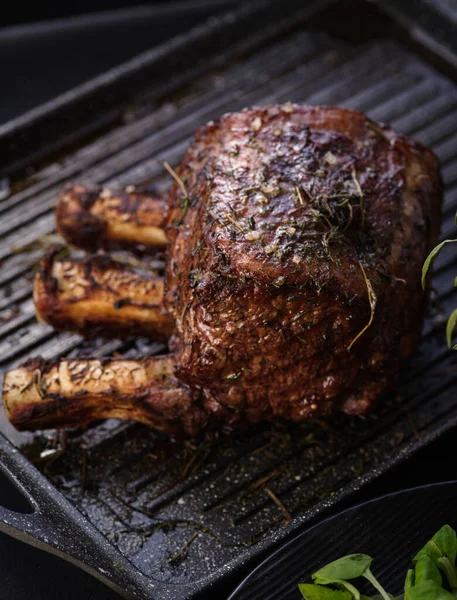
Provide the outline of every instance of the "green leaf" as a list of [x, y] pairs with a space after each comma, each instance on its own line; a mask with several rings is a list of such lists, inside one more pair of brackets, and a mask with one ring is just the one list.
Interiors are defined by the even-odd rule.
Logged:
[[391, 600], [391, 595], [386, 592], [386, 591], [371, 571], [370, 568], [367, 568], [363, 575], [375, 588], [380, 594], [383, 600]]
[[373, 559], [369, 556], [364, 554], [352, 554], [341, 558], [328, 564], [312, 575], [313, 579], [321, 578], [326, 579], [340, 579], [347, 580], [354, 579], [363, 575], [370, 566]]
[[457, 536], [455, 531], [448, 525], [444, 525], [413, 559], [414, 564], [418, 562], [422, 556], [427, 555], [434, 561], [436, 565], [445, 575], [453, 592], [457, 590], [457, 573], [455, 567], [455, 563], [457, 552]]
[[415, 582], [415, 574], [413, 569], [409, 569], [407, 572], [405, 580], [404, 589], [404, 600], [410, 600], [410, 591], [413, 586], [414, 586]]
[[455, 596], [451, 593], [444, 589], [434, 581], [426, 581], [414, 586], [410, 591], [410, 600], [455, 600]]
[[454, 240], [445, 240], [436, 246], [430, 253], [426, 259], [423, 266], [422, 271], [422, 278], [421, 280], [423, 289], [425, 289], [426, 277], [429, 269], [431, 265], [438, 255], [443, 247], [448, 243], [456, 243], [457, 240], [453, 239]]
[[448, 557], [439, 557], [436, 561], [438, 568], [444, 573], [453, 593], [457, 591], [457, 574], [455, 566], [455, 563], [451, 561]]
[[415, 581], [414, 585], [417, 585], [425, 581], [433, 581], [440, 586], [442, 585], [442, 578], [439, 570], [434, 560], [428, 555], [424, 553], [417, 561], [415, 565]]
[[312, 584], [299, 584], [299, 588], [302, 595], [305, 600], [353, 600], [352, 594], [346, 591], [340, 590], [335, 590], [323, 586]]
[[455, 531], [448, 525], [444, 525], [420, 551], [416, 555], [413, 559], [414, 564], [425, 554], [429, 556], [436, 561], [439, 557], [447, 557], [454, 565], [457, 553], [457, 536]]
[[[363, 594], [360, 595], [360, 600], [383, 600], [382, 596], [380, 595], [371, 596], [367, 596]], [[403, 595], [397, 596], [393, 596], [392, 594], [388, 594], [390, 600], [406, 600], [406, 599]]]
[[455, 309], [451, 314], [448, 320], [446, 330], [446, 337], [449, 349], [452, 345], [452, 335], [455, 328], [457, 324], [457, 309]]
[[333, 579], [318, 577], [320, 578], [315, 578], [315, 584], [320, 585], [329, 585], [334, 584], [338, 586], [342, 586], [346, 588], [352, 595], [356, 600], [360, 600], [360, 593], [355, 586], [348, 582], [342, 579]]

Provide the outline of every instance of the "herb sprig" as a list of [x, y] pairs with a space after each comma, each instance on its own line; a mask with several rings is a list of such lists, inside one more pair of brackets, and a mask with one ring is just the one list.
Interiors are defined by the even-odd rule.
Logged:
[[[312, 575], [313, 583], [300, 584], [299, 589], [305, 600], [451, 600], [457, 598], [457, 572], [456, 568], [457, 544], [457, 534], [449, 525], [444, 525], [433, 537], [412, 559], [415, 568], [407, 570], [404, 587], [404, 593], [399, 596], [394, 596], [387, 592], [371, 571], [371, 566], [373, 558], [365, 554], [352, 554], [341, 558], [321, 568]], [[376, 595], [372, 596], [363, 595], [358, 589], [354, 581], [361, 578], [368, 580], [376, 591]]]
[[[450, 243], [457, 243], [457, 239], [446, 239], [435, 247], [429, 254], [424, 263], [422, 270], [422, 280], [421, 280], [423, 289], [425, 289], [427, 275], [430, 268], [444, 246]], [[457, 350], [457, 344], [452, 347], [452, 339], [453, 333], [457, 325], [457, 308], [451, 314], [448, 319], [446, 330], [446, 338], [448, 347]], [[457, 287], [457, 276], [454, 281], [454, 287]], [[455, 218], [456, 226], [457, 224], [457, 212]]]

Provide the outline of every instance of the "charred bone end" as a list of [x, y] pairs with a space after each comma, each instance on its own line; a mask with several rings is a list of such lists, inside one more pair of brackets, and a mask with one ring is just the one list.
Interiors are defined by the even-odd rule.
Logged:
[[55, 329], [76, 331], [88, 336], [100, 335], [106, 337], [116, 337], [123, 338], [135, 335], [147, 336], [164, 341], [168, 339], [173, 328], [172, 321], [163, 308], [163, 279], [151, 273], [141, 271], [116, 261], [105, 255], [96, 255], [77, 260], [57, 260], [58, 249], [48, 254], [42, 261], [34, 282], [34, 299], [38, 321], [52, 325]]
[[67, 184], [61, 192], [56, 209], [56, 222], [58, 231], [69, 243], [87, 250], [95, 250], [100, 248], [111, 249], [119, 247], [134, 248], [144, 247], [153, 250], [163, 249], [168, 242], [162, 225], [166, 212], [166, 204], [162, 199], [143, 192], [129, 191], [117, 192], [93, 186]]
[[185, 432], [191, 434], [198, 430], [205, 415], [194, 403], [199, 395], [182, 384], [173, 376], [174, 358], [171, 354], [137, 361], [118, 359], [62, 360], [58, 362], [33, 359], [6, 374], [3, 386], [3, 400], [7, 415], [13, 425], [19, 430], [31, 430], [85, 425], [91, 421], [106, 418], [114, 418], [139, 421], [162, 431], [173, 433]]

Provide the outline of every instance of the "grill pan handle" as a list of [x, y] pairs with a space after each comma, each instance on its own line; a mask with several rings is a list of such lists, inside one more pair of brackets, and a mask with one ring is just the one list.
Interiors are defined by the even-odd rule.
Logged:
[[8, 440], [0, 433], [0, 470], [13, 484], [28, 502], [33, 510], [30, 514], [19, 513], [0, 506], [0, 531], [27, 543], [56, 555], [76, 565], [97, 578], [127, 599], [158, 600], [165, 597], [165, 591], [160, 583], [154, 582], [139, 571], [93, 526], [82, 516]]

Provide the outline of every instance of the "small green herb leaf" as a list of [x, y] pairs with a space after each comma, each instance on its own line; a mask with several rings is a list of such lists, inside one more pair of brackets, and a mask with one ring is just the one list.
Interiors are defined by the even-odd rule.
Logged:
[[335, 590], [323, 586], [311, 584], [300, 584], [299, 588], [302, 595], [305, 600], [353, 600], [353, 597], [351, 593], [346, 591], [340, 590]]
[[346, 588], [352, 595], [356, 600], [360, 600], [360, 593], [355, 586], [348, 582], [342, 579], [317, 578], [316, 577], [315, 582], [318, 585], [330, 585], [332, 584]]
[[439, 557], [447, 557], [454, 565], [457, 553], [457, 536], [455, 531], [448, 525], [444, 525], [420, 551], [416, 555], [413, 559], [413, 563], [417, 563], [424, 554], [429, 556], [436, 561]]
[[363, 575], [370, 566], [373, 559], [369, 556], [364, 554], [353, 554], [341, 558], [325, 566], [312, 575], [313, 579], [342, 579], [347, 580], [354, 579]]
[[425, 290], [426, 277], [429, 269], [431, 265], [438, 255], [443, 247], [448, 243], [456, 243], [457, 240], [453, 239], [454, 240], [445, 240], [436, 246], [430, 253], [426, 259], [423, 266], [422, 271], [422, 286]]
[[439, 557], [436, 561], [437, 566], [444, 573], [453, 592], [457, 592], [457, 575], [455, 565], [455, 563], [451, 561], [448, 557]]
[[410, 594], [409, 596], [410, 600], [455, 600], [455, 596], [451, 593], [447, 591], [435, 582], [431, 581], [425, 581], [415, 586], [410, 590]]
[[457, 536], [455, 531], [448, 525], [444, 525], [413, 559], [414, 564], [420, 560], [422, 556], [427, 555], [433, 560], [436, 565], [445, 575], [453, 591], [457, 591], [457, 573], [455, 567], [455, 561], [457, 553]]
[[[361, 595], [361, 599], [359, 600], [383, 600], [383, 596], [379, 595], [371, 596], [370, 597], [363, 595]], [[388, 594], [389, 599], [392, 600], [405, 600], [403, 596], [395, 597], [391, 594]]]
[[453, 332], [457, 325], [457, 309], [454, 309], [454, 310], [449, 317], [447, 324], [446, 331], [446, 337], [449, 349], [450, 348], [452, 347], [452, 336]]
[[416, 563], [415, 568], [415, 572], [414, 585], [417, 585], [425, 581], [432, 581], [436, 583], [440, 586], [442, 585], [442, 578], [440, 572], [433, 559], [428, 555], [425, 554], [420, 557]]
[[370, 569], [371, 568], [367, 568], [363, 575], [375, 588], [380, 594], [383, 600], [389, 600], [392, 598], [391, 597], [382, 586], [373, 574]]
[[409, 569], [407, 572], [405, 580], [404, 589], [404, 600], [410, 600], [410, 591], [413, 586], [414, 586], [415, 582], [415, 573], [413, 569]]

